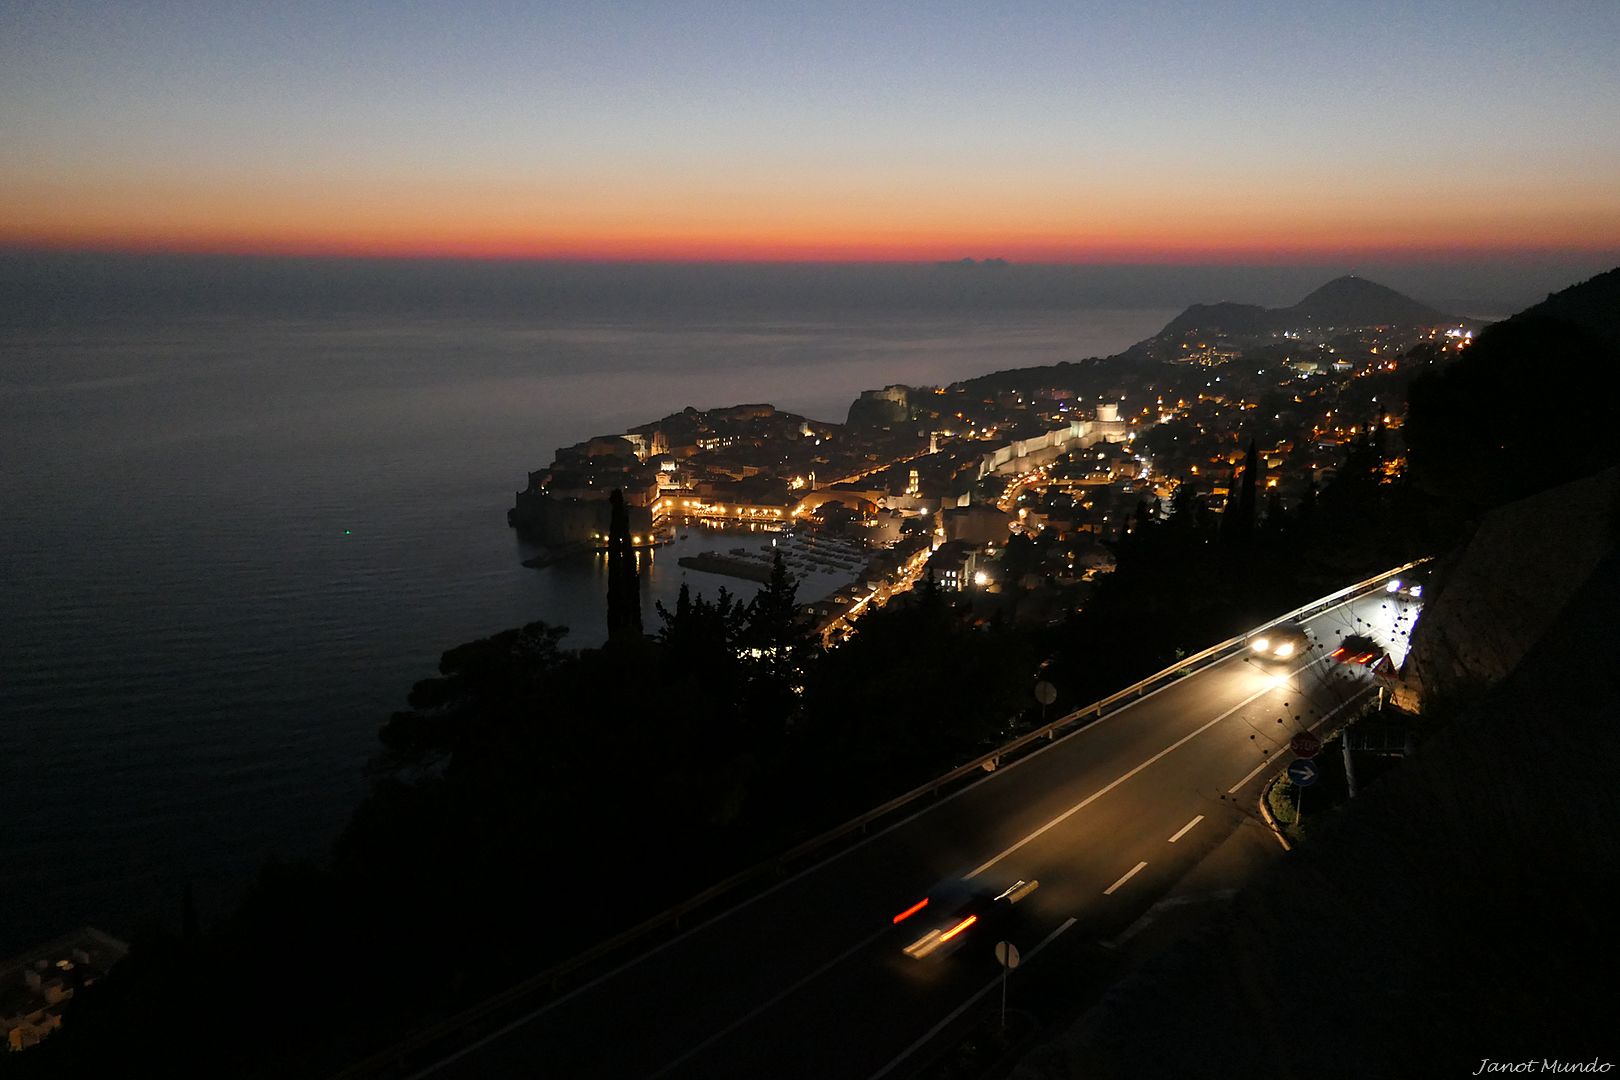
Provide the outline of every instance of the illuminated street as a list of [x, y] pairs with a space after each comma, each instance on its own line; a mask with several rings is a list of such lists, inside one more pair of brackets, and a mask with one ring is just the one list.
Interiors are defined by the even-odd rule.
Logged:
[[[1238, 829], [1261, 829], [1254, 806], [1263, 779], [1283, 767], [1290, 735], [1320, 725], [1376, 691], [1365, 669], [1335, 664], [1324, 657], [1345, 634], [1366, 634], [1398, 656], [1418, 610], [1417, 605], [1380, 591], [1308, 621], [1315, 658], [1274, 673], [1237, 655], [1165, 688], [931, 806], [872, 839], [558, 1002], [429, 1073], [442, 1077], [506, 1076], [542, 1060], [556, 1076], [873, 1076], [891, 1064], [903, 1076], [906, 1051], [994, 977], [983, 962], [995, 940], [970, 937], [954, 955], [917, 961], [901, 952], [916, 936], [889, 921], [940, 883], [960, 878], [998, 893], [1019, 879], [1040, 881], [1008, 933], [1027, 955], [1045, 940], [1063, 964], [1060, 946], [1104, 939], [1123, 931]], [[615, 1037], [629, 1023], [637, 1038]]]

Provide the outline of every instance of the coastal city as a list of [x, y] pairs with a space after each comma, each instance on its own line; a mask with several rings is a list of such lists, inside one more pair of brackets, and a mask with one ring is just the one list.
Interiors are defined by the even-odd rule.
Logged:
[[1252, 450], [1260, 521], [1306, 506], [1332, 480], [1352, 445], [1376, 443], [1386, 481], [1401, 476], [1404, 387], [1414, 376], [1459, 355], [1471, 343], [1477, 323], [1442, 314], [1372, 282], [1348, 276], [1328, 283], [1291, 308], [1265, 309], [1234, 305], [1193, 306], [1154, 336], [1113, 357], [1036, 369], [1006, 371], [944, 386], [891, 385], [861, 393], [841, 424], [814, 420], [758, 403], [683, 412], [558, 450], [550, 467], [532, 472], [509, 515], [510, 523], [542, 547], [529, 566], [607, 547], [609, 494], [623, 491], [634, 547], [653, 548], [697, 528], [735, 533], [739, 546], [681, 557], [685, 569], [764, 582], [778, 554], [794, 575], [836, 577], [838, 585], [804, 609], [825, 645], [844, 639], [860, 616], [928, 575], [944, 590], [973, 593], [975, 617], [1043, 624], [1083, 606], [1090, 586], [1115, 566], [1112, 545], [1140, 524], [1182, 513], [1222, 513], [1237, 491]]
[[1612, 658], [1620, 638], [1620, 64], [1620, 3], [825, 4], [718, 3], [104, 4], [9, 3], [0, 19], [0, 428], [3, 438], [0, 651], [0, 1080], [161, 1077], [165, 1080], [1000, 1080], [1389, 1078], [1615, 1072], [1612, 899], [1620, 892], [1620, 685]]

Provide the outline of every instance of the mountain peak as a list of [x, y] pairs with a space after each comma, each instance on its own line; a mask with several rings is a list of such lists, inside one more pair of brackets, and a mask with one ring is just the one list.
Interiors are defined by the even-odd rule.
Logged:
[[1340, 327], [1344, 328], [1392, 325], [1431, 326], [1455, 321], [1449, 317], [1388, 287], [1354, 275], [1345, 275], [1326, 282], [1293, 306], [1269, 309], [1253, 305], [1232, 303], [1194, 304], [1160, 331], [1160, 338], [1201, 331], [1241, 335], [1261, 335], [1309, 326]]
[[1298, 303], [1281, 311], [1312, 322], [1342, 326], [1357, 326], [1399, 324], [1425, 325], [1448, 321], [1441, 313], [1386, 286], [1352, 275], [1346, 275], [1334, 279], [1316, 289]]

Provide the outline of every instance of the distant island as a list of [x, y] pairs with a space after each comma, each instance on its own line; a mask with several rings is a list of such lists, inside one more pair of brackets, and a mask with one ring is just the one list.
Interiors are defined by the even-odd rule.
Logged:
[[1006, 258], [994, 257], [979, 259], [965, 257], [957, 260], [941, 260], [935, 265], [946, 268], [968, 269], [979, 268], [998, 268], [1010, 265]]

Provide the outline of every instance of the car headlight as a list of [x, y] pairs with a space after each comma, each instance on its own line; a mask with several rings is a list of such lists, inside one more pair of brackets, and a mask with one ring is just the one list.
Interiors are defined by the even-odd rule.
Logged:
[[1265, 637], [1261, 637], [1253, 640], [1252, 647], [1255, 652], [1265, 652], [1269, 647], [1269, 639]]
[[1391, 579], [1386, 586], [1386, 591], [1390, 593], [1395, 593], [1399, 591], [1402, 584], [1399, 579]]
[[1278, 658], [1287, 658], [1293, 655], [1295, 648], [1294, 642], [1283, 642], [1276, 647], [1274, 655]]

